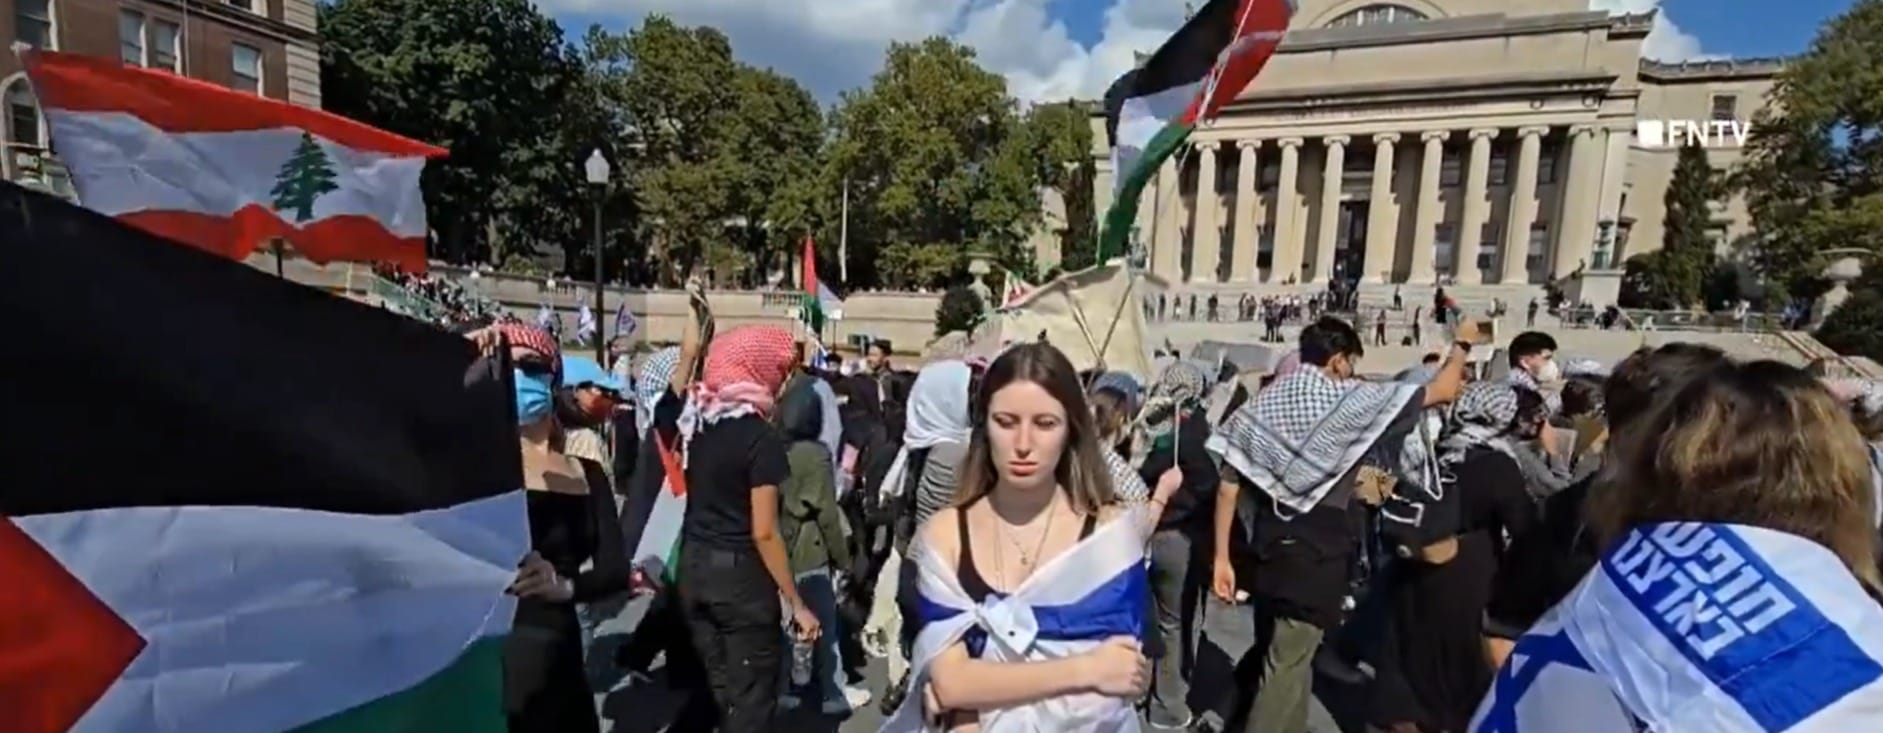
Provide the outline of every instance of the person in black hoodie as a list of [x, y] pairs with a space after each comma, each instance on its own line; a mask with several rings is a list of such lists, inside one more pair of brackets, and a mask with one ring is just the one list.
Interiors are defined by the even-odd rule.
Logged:
[[1184, 730], [1194, 721], [1186, 701], [1189, 691], [1187, 673], [1194, 661], [1194, 650], [1188, 642], [1201, 580], [1191, 578], [1191, 567], [1203, 567], [1199, 558], [1208, 557], [1214, 494], [1220, 478], [1216, 464], [1204, 446], [1211, 433], [1202, 402], [1210, 380], [1202, 365], [1181, 360], [1166, 367], [1157, 379], [1145, 404], [1143, 421], [1152, 446], [1138, 472], [1149, 486], [1173, 466], [1182, 470], [1181, 488], [1167, 501], [1149, 545], [1151, 564], [1150, 577], [1156, 632], [1151, 638], [1158, 661], [1147, 719], [1153, 729]]

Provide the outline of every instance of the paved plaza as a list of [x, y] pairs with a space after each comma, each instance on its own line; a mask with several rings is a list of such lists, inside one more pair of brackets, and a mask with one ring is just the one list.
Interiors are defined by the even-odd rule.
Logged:
[[[1197, 665], [1191, 676], [1197, 686], [1191, 697], [1195, 703], [1222, 698], [1236, 674], [1235, 662], [1252, 643], [1251, 624], [1247, 607], [1227, 608], [1211, 602], [1205, 609], [1201, 623]], [[684, 733], [667, 729], [683, 700], [667, 689], [657, 665], [652, 681], [613, 679], [614, 688], [601, 699], [605, 730], [614, 733]], [[1358, 689], [1323, 678], [1317, 681], [1317, 703], [1311, 712], [1310, 733], [1359, 733], [1364, 727], [1352, 716], [1360, 710]], [[778, 729], [781, 733], [870, 733], [879, 729], [883, 717], [873, 703], [843, 719], [819, 715], [809, 708], [787, 715]], [[882, 660], [872, 660], [868, 670], [870, 690], [880, 692], [886, 684], [886, 674]], [[610, 649], [624, 637], [619, 627], [603, 626], [597, 648]], [[626, 620], [632, 622], [647, 607], [646, 599], [636, 600]]]

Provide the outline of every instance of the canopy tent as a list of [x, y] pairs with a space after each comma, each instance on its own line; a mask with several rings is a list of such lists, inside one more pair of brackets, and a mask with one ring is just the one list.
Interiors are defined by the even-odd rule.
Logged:
[[1131, 271], [1121, 260], [1066, 274], [1040, 286], [1000, 310], [991, 313], [969, 333], [947, 333], [928, 346], [928, 358], [992, 358], [1010, 344], [1045, 340], [1062, 350], [1077, 370], [1103, 369], [1126, 372], [1145, 382], [1154, 376], [1142, 307], [1144, 295], [1165, 290], [1169, 283], [1156, 275]]

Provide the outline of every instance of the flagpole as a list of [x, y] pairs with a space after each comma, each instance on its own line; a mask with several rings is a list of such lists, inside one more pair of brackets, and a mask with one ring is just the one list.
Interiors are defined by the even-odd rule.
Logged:
[[845, 176], [842, 183], [842, 194], [839, 251], [840, 281], [848, 284], [847, 259], [847, 228], [849, 201], [849, 194], [848, 177]]
[[277, 278], [285, 279], [284, 252], [281, 238], [274, 238], [271, 243], [275, 260]]

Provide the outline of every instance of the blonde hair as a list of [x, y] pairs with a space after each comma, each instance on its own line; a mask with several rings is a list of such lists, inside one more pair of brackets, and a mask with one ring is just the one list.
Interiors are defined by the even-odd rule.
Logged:
[[1636, 525], [1669, 521], [1700, 521], [1756, 526], [1807, 538], [1833, 551], [1868, 588], [1879, 589], [1870, 465], [1865, 444], [1845, 410], [1817, 379], [1800, 370], [1774, 361], [1722, 365], [1657, 399], [1644, 415], [1620, 427], [1586, 510], [1591, 529], [1605, 547]]
[[1054, 469], [1055, 477], [1076, 513], [1094, 516], [1117, 500], [1098, 440], [1098, 433], [1077, 374], [1068, 359], [1056, 348], [1044, 343], [1029, 343], [1011, 347], [988, 367], [973, 398], [972, 413], [976, 420], [955, 492], [954, 506], [964, 508], [993, 491], [998, 478], [988, 440], [989, 405], [994, 394], [1012, 384], [1025, 382], [1039, 385], [1061, 404], [1066, 414], [1068, 438]]

